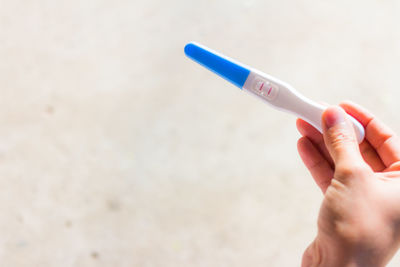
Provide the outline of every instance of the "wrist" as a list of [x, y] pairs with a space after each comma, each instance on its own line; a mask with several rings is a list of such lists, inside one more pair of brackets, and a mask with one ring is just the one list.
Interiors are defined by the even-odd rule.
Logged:
[[304, 252], [302, 262], [302, 267], [335, 267], [339, 266], [344, 267], [385, 267], [388, 261], [386, 257], [381, 257], [372, 251], [369, 251], [372, 253], [367, 253], [368, 250], [361, 252], [363, 249], [343, 243], [334, 242], [322, 239], [317, 237]]

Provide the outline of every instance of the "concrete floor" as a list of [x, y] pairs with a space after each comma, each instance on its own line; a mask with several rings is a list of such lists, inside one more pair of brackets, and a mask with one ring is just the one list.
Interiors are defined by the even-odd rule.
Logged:
[[[351, 99], [369, 108], [400, 133], [399, 112], [400, 3], [394, 0], [380, 1], [243, 0], [203, 1], [173, 0], [124, 1], [98, 0], [94, 1], [14, 0], [0, 3], [0, 266], [113, 266], [162, 267], [195, 266], [299, 266], [302, 252], [316, 234], [316, 219], [322, 196], [299, 159], [296, 149], [297, 134], [294, 117], [277, 111], [247, 95], [185, 58], [182, 50], [186, 42], [195, 40], [288, 82], [313, 99], [330, 103]], [[389, 266], [400, 266], [398, 255]]]

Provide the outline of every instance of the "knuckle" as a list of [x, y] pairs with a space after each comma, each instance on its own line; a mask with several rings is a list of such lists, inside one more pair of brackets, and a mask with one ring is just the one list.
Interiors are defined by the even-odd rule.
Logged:
[[346, 131], [337, 132], [333, 131], [330, 132], [330, 142], [333, 149], [338, 149], [342, 147], [343, 145], [347, 145], [347, 144], [356, 142], [355, 136], [348, 132], [348, 130], [344, 130]]
[[353, 170], [352, 166], [336, 166], [335, 171], [335, 176], [338, 178], [345, 178], [349, 177], [353, 175]]
[[346, 164], [341, 164], [336, 166], [335, 171], [335, 176], [338, 178], [359, 177], [364, 176], [368, 170], [368, 168], [364, 165], [366, 164], [354, 163], [344, 163]]

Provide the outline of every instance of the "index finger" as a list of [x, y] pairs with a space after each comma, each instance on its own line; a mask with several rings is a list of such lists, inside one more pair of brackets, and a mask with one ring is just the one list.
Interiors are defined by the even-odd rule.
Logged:
[[365, 137], [367, 140], [377, 152], [385, 166], [388, 167], [394, 163], [400, 161], [400, 140], [398, 136], [387, 126], [379, 120], [372, 114], [367, 110], [359, 105], [354, 103], [350, 101], [345, 101], [339, 105], [349, 114], [359, 121], [364, 127], [366, 132]]

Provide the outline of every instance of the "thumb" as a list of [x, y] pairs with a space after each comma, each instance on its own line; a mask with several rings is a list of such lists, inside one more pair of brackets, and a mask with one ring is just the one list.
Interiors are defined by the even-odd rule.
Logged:
[[323, 135], [326, 146], [336, 166], [351, 166], [364, 164], [362, 156], [359, 150], [359, 146], [357, 140], [353, 126], [347, 115], [343, 109], [335, 106], [331, 106], [326, 109], [322, 116]]

